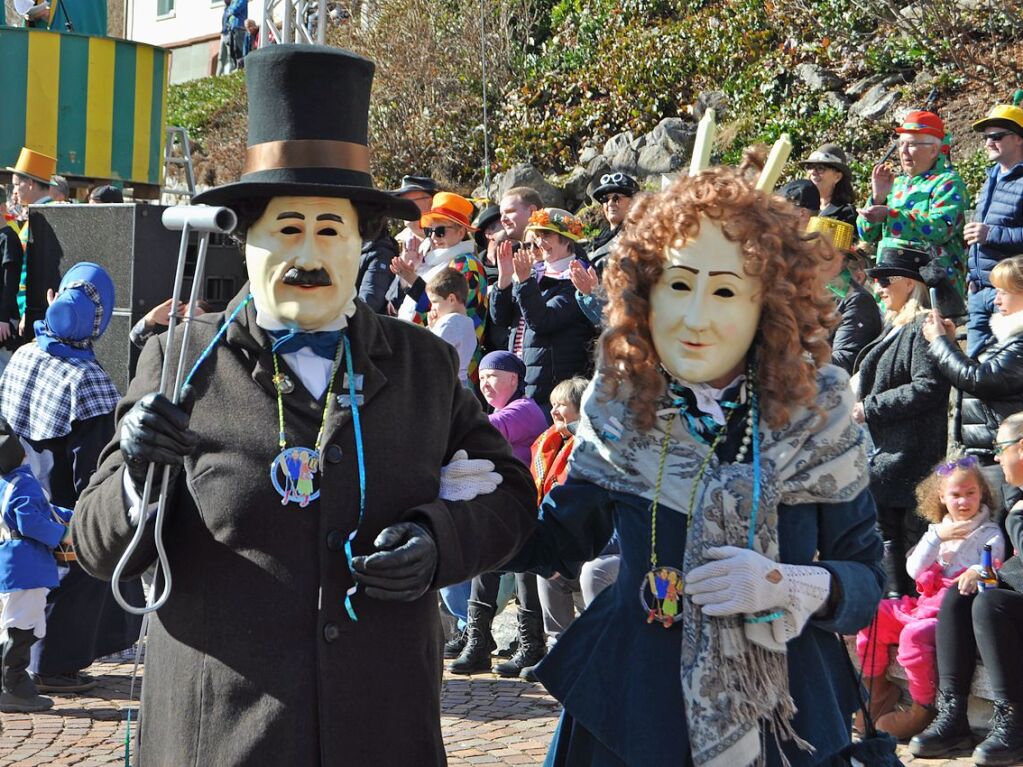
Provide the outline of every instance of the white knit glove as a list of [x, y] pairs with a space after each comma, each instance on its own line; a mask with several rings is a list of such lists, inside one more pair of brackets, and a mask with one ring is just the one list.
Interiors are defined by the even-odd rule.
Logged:
[[452, 457], [450, 462], [441, 468], [439, 498], [448, 501], [467, 501], [486, 494], [494, 492], [503, 479], [502, 475], [494, 471], [495, 465], [488, 459], [469, 459], [466, 450], [459, 450]]
[[706, 555], [714, 560], [691, 570], [685, 582], [685, 591], [697, 605], [701, 606], [705, 615], [717, 617], [742, 614], [752, 616], [763, 611], [779, 611], [783, 614], [776, 619], [762, 623], [747, 623], [747, 637], [770, 650], [782, 650], [787, 641], [799, 635], [809, 618], [826, 603], [831, 590], [831, 573], [823, 567], [780, 564], [754, 551], [731, 546], [709, 548]]

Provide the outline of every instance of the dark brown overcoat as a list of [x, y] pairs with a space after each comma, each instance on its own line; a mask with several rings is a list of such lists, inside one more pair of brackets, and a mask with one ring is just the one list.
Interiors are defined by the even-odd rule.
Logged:
[[[316, 766], [387, 767], [445, 764], [440, 727], [441, 633], [435, 592], [410, 603], [377, 601], [359, 593], [353, 598], [359, 621], [350, 621], [342, 602], [352, 583], [342, 546], [358, 519], [359, 493], [356, 442], [350, 409], [333, 404], [324, 437], [321, 497], [304, 509], [284, 505], [270, 482], [269, 465], [278, 452], [278, 419], [270, 345], [249, 304], [193, 379], [197, 397], [190, 425], [202, 439], [170, 501], [165, 536], [173, 580], [172, 596], [151, 623], [146, 654], [142, 725], [142, 767]], [[366, 515], [354, 543], [354, 554], [368, 554], [380, 529], [397, 521], [418, 520], [432, 529], [440, 552], [435, 587], [458, 583], [504, 563], [526, 538], [535, 523], [535, 491], [528, 473], [458, 379], [454, 350], [423, 328], [375, 314], [360, 301], [349, 327], [355, 374], [363, 376], [361, 420], [367, 478]], [[74, 541], [81, 564], [93, 575], [109, 579], [132, 534], [123, 497], [123, 459], [118, 446], [119, 428], [75, 510]], [[496, 492], [465, 502], [438, 501], [439, 469], [459, 449], [492, 460], [505, 479]], [[323, 410], [292, 374], [296, 389], [283, 397], [288, 445], [313, 446]], [[118, 424], [138, 398], [157, 389], [166, 336], [151, 341], [141, 355], [136, 376], [117, 410]], [[195, 358], [225, 320], [220, 314], [201, 317], [194, 326]], [[150, 533], [129, 572], [139, 574], [157, 558]], [[335, 381], [333, 397], [342, 392], [343, 363]]]

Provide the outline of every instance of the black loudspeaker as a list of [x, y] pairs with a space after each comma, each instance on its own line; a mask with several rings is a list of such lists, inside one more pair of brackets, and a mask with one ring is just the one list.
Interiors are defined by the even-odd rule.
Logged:
[[[30, 212], [31, 242], [28, 266], [28, 320], [41, 319], [45, 314], [47, 288], [56, 288], [63, 272], [79, 261], [96, 262], [108, 270], [115, 284], [115, 308], [110, 325], [95, 347], [97, 357], [122, 394], [133, 375], [139, 352], [129, 341], [129, 329], [151, 309], [171, 296], [180, 244], [180, 233], [163, 228], [161, 218], [165, 206], [137, 204], [75, 204], [32, 207]], [[241, 251], [227, 236], [212, 235], [207, 254], [204, 283], [200, 295], [214, 311], [221, 311], [242, 287], [247, 277]], [[198, 235], [192, 232], [186, 256], [185, 278], [180, 299], [187, 300], [190, 294], [197, 252]]]

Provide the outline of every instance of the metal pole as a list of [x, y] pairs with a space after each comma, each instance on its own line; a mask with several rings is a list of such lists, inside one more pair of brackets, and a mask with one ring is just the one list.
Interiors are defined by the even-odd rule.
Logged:
[[317, 35], [317, 43], [320, 45], [325, 45], [326, 41], [326, 27], [328, 15], [327, 10], [327, 0], [319, 0]]
[[486, 54], [484, 13], [485, 9], [485, 0], [480, 0], [480, 24], [481, 58], [482, 89], [483, 105], [483, 130], [484, 152], [484, 186], [486, 198], [490, 199], [490, 185], [491, 181], [490, 170], [489, 147], [487, 89]]

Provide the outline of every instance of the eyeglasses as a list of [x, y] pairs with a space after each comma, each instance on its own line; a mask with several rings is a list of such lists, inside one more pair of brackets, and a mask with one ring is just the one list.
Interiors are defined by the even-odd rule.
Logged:
[[808, 170], [815, 171], [838, 170], [832, 166], [824, 164], [815, 163], [813, 164], [809, 164], [805, 166]]
[[600, 182], [601, 185], [605, 185], [610, 183], [619, 184], [625, 184], [628, 186], [632, 186], [632, 179], [621, 172], [617, 172], [615, 173], [605, 174], [601, 177]]
[[918, 149], [916, 148], [938, 146], [938, 143], [923, 141], [909, 141], [903, 142], [898, 142], [899, 148]]
[[897, 276], [881, 276], [874, 278], [875, 283], [882, 288], [886, 288], [890, 287], [891, 283], [898, 281], [902, 279], [901, 277], [896, 275]]
[[940, 464], [935, 470], [936, 474], [943, 477], [948, 476], [958, 469], [969, 469], [977, 467], [980, 463], [975, 455], [968, 455], [953, 461]]
[[986, 133], [984, 134], [984, 138], [985, 142], [991, 141], [997, 143], [1002, 141], [1006, 136], [1010, 135], [1010, 131], [998, 131], [1000, 132]]
[[453, 227], [446, 225], [441, 225], [434, 227], [423, 227], [424, 234], [428, 237], [431, 237], [435, 235], [442, 238], [446, 235], [447, 231]]
[[1021, 439], [1013, 439], [1015, 440], [1000, 441], [996, 441], [992, 443], [994, 455], [999, 456], [1003, 454], [1010, 446], [1018, 444]]

